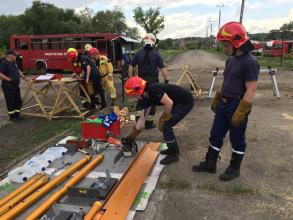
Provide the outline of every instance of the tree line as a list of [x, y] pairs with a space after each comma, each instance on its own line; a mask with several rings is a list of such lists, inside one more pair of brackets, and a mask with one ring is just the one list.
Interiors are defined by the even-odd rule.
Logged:
[[[32, 6], [19, 15], [0, 15], [0, 48], [9, 48], [9, 37], [13, 34], [33, 35], [52, 34], [59, 34], [90, 33], [101, 32], [125, 34], [129, 37], [136, 39], [140, 39], [140, 34], [138, 28], [134, 27], [129, 27], [127, 24], [125, 15], [118, 6], [111, 10], [98, 11], [95, 14], [93, 10], [87, 7], [76, 13], [73, 9], [65, 9], [59, 8], [52, 4], [46, 3], [39, 1], [33, 1]], [[147, 32], [152, 32], [157, 35], [164, 27], [164, 16], [160, 16], [160, 8], [150, 8], [144, 11], [141, 7], [136, 7], [133, 12], [133, 17], [138, 25], [139, 25]]]

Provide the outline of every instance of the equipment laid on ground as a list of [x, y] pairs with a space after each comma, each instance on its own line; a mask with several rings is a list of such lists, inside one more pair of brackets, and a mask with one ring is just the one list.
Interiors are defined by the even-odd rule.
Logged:
[[134, 140], [130, 140], [125, 138], [122, 138], [120, 146], [121, 148], [120, 152], [115, 156], [114, 160], [114, 164], [118, 162], [122, 156], [129, 157], [133, 156], [138, 152], [138, 148], [136, 142]]
[[113, 112], [110, 113], [106, 115], [102, 114], [101, 114], [94, 116], [92, 116], [88, 117], [92, 120], [87, 120], [83, 122], [82, 123], [82, 137], [88, 139], [97, 139], [105, 141], [105, 139], [106, 141], [108, 136], [118, 137], [121, 133], [120, 128], [120, 121], [118, 120], [118, 116]]
[[[98, 206], [97, 212], [94, 219], [109, 220], [124, 220], [127, 216], [128, 212], [144, 182], [157, 157], [160, 143], [149, 143], [144, 146], [137, 155], [135, 159], [128, 168], [120, 180], [118, 184], [105, 203], [102, 208], [104, 210], [101, 214], [99, 211], [100, 208]], [[96, 204], [93, 205], [96, 206]]]
[[81, 187], [77, 186], [69, 187], [67, 195], [68, 195], [67, 202], [71, 204], [84, 205], [89, 205], [93, 204], [94, 201], [101, 200], [105, 200], [108, 196], [113, 188], [117, 184], [118, 180], [117, 178], [112, 178], [108, 170], [106, 170], [106, 177], [99, 177], [92, 183], [90, 187]]
[[53, 189], [55, 188], [66, 179], [77, 171], [92, 159], [90, 158], [92, 157], [86, 156], [74, 164], [66, 170], [56, 177], [49, 182], [20, 203], [19, 203], [14, 207], [10, 210], [8, 211], [4, 214], [0, 216], [1, 219], [13, 219], [18, 216], [41, 198]]
[[[276, 79], [275, 74], [276, 76], [277, 69], [272, 69], [272, 67], [270, 66], [268, 66], [268, 69], [260, 69], [260, 73], [269, 73], [271, 77], [272, 87], [273, 91], [273, 95], [277, 97], [278, 98], [280, 98], [280, 95]], [[219, 70], [218, 66], [215, 70], [212, 71], [213, 77], [211, 85], [209, 91], [208, 97], [211, 98], [212, 96], [213, 89], [216, 78], [219, 73], [223, 74], [223, 70]]]
[[77, 140], [68, 140], [67, 139], [66, 144], [68, 144], [72, 145], [76, 147], [76, 149], [83, 148], [89, 148], [90, 144], [90, 140], [86, 139], [79, 139]]
[[186, 78], [190, 84], [192, 89], [191, 93], [192, 92], [197, 98], [200, 98], [202, 95], [202, 91], [198, 84], [192, 76], [190, 70], [190, 65], [185, 65], [185, 68], [184, 66], [183, 71], [179, 79], [176, 83], [176, 85], [180, 85], [180, 84], [184, 78]]
[[103, 161], [104, 157], [104, 155], [97, 155], [97, 157], [91, 161], [84, 167], [74, 176], [59, 190], [57, 191], [51, 196], [47, 199], [45, 203], [43, 203], [28, 216], [24, 219], [29, 220], [34, 220], [39, 218], [56, 202], [64, 196], [67, 192], [69, 187], [73, 186], [80, 182], [87, 174], [99, 164]]

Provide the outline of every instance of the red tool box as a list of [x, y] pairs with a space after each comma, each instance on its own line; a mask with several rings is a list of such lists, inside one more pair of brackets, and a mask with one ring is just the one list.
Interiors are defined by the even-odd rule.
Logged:
[[115, 138], [119, 137], [121, 135], [120, 128], [120, 121], [118, 120], [112, 124], [111, 125], [109, 128], [105, 128], [102, 124], [89, 122], [82, 122], [82, 137], [88, 139], [92, 139], [107, 140], [109, 136], [111, 136]]

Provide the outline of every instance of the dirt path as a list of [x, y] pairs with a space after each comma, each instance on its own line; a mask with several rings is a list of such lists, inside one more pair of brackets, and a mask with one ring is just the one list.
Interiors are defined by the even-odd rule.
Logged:
[[[174, 130], [180, 145], [180, 161], [165, 168], [159, 180], [158, 185], [148, 205], [147, 210], [136, 216], [135, 220], [166, 220], [183, 219], [187, 220], [202, 219], [225, 219], [232, 220], [239, 219], [243, 220], [252, 219], [293, 219], [293, 148], [293, 111], [293, 72], [282, 72], [277, 77], [282, 98], [278, 99], [272, 96], [270, 77], [264, 74], [260, 76], [259, 87], [250, 119], [247, 134], [248, 147], [241, 171], [241, 177], [229, 183], [224, 183], [218, 180], [219, 174], [223, 172], [229, 163], [231, 151], [229, 139], [226, 139], [221, 154], [222, 159], [218, 163], [218, 174], [193, 173], [191, 169], [192, 165], [199, 162], [204, 157], [208, 144], [209, 133], [214, 115], [210, 110], [210, 100], [197, 101], [193, 110], [182, 123], [176, 126]], [[225, 61], [222, 57], [202, 51], [190, 51], [180, 55], [168, 64], [171, 81], [175, 83], [179, 76], [181, 66], [185, 64], [192, 64], [192, 73], [204, 90], [208, 90], [212, 77], [211, 72], [216, 66], [223, 67]], [[156, 140], [162, 140], [162, 134], [151, 131], [145, 131], [140, 138], [148, 142], [151, 137]], [[216, 81], [215, 89], [219, 89], [222, 81], [221, 75]], [[160, 116], [159, 111], [156, 117]]]

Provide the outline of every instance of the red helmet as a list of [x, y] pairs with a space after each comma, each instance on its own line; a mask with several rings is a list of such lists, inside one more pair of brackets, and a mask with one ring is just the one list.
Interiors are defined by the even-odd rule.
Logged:
[[73, 48], [69, 48], [67, 51], [66, 55], [67, 59], [72, 61], [73, 60], [78, 56], [78, 54], [77, 50]]
[[89, 50], [89, 55], [92, 56], [93, 56], [97, 54], [99, 54], [99, 50], [97, 48], [93, 47]]
[[243, 25], [237, 22], [231, 22], [227, 23], [221, 27], [217, 35], [217, 40], [220, 41], [230, 41], [234, 48], [239, 48], [249, 40], [249, 38]]
[[146, 85], [146, 81], [139, 77], [135, 76], [130, 78], [125, 82], [124, 88], [125, 92], [128, 96], [135, 95], [142, 95], [145, 89]]

